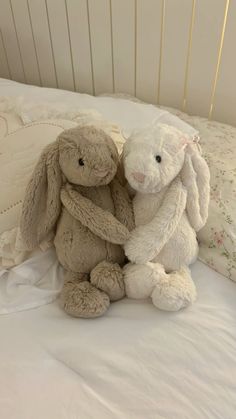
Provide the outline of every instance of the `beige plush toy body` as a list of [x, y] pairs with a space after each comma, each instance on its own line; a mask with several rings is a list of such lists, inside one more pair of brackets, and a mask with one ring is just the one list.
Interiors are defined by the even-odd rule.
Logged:
[[112, 139], [103, 131], [92, 126], [74, 128], [63, 132], [56, 141], [48, 146], [41, 156], [26, 190], [21, 219], [21, 231], [23, 239], [29, 248], [33, 249], [56, 227], [56, 233], [54, 242], [59, 260], [66, 270], [65, 281], [61, 296], [61, 303], [68, 314], [78, 317], [94, 317], [102, 315], [107, 309], [111, 301], [118, 300], [124, 296], [123, 272], [120, 266], [124, 261], [124, 253], [121, 246], [126, 242], [133, 227], [133, 214], [130, 200], [127, 193], [116, 176], [119, 160], [117, 149]]
[[136, 227], [125, 245], [125, 252], [131, 263], [125, 267], [125, 281], [127, 295], [134, 298], [151, 297], [154, 304], [159, 308], [167, 310], [176, 310], [185, 307], [195, 300], [196, 294], [195, 286], [192, 280], [188, 266], [196, 260], [198, 253], [198, 246], [196, 234], [204, 225], [207, 219], [209, 199], [209, 170], [207, 165], [193, 141], [176, 128], [161, 124], [154, 125], [136, 133], [127, 140], [124, 149], [124, 163], [125, 175], [129, 183], [136, 193], [133, 201]]

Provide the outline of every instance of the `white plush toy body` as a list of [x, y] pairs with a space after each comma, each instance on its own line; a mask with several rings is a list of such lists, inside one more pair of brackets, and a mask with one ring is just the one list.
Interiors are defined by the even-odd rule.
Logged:
[[188, 266], [196, 260], [198, 252], [198, 245], [195, 233], [202, 228], [206, 221], [208, 213], [209, 195], [209, 170], [196, 145], [192, 140], [177, 129], [163, 124], [154, 124], [153, 126], [133, 134], [127, 141], [124, 148], [124, 163], [125, 175], [129, 184], [136, 192], [133, 202], [136, 226], [125, 246], [126, 255], [132, 263], [128, 264], [125, 269], [125, 279], [127, 295], [132, 298], [144, 298], [151, 296], [154, 304], [161, 309], [172, 310], [177, 310], [188, 305], [196, 299], [196, 291]]

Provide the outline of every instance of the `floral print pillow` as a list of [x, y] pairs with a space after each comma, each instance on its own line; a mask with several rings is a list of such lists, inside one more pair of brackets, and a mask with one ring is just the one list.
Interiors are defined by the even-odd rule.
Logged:
[[199, 258], [201, 260], [217, 271], [231, 279], [236, 281], [236, 128], [223, 124], [198, 117], [191, 117], [179, 111], [168, 109], [173, 113], [197, 129], [200, 134], [203, 154], [209, 166], [211, 175], [211, 191], [208, 221], [204, 227], [198, 234], [199, 243], [200, 247]]

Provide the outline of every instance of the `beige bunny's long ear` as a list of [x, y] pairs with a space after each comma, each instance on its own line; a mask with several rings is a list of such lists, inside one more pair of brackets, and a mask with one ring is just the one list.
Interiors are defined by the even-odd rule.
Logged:
[[199, 152], [197, 145], [191, 144], [186, 147], [186, 152], [184, 164], [181, 172], [181, 176], [183, 184], [187, 190], [187, 201], [186, 208], [189, 220], [193, 228], [197, 232], [205, 225], [208, 215], [208, 210], [210, 194], [210, 174], [209, 169], [206, 162]]
[[117, 165], [118, 165], [119, 161], [119, 157], [118, 150], [111, 136], [104, 132], [104, 139], [107, 145], [108, 146], [111, 153], [112, 157]]
[[126, 185], [127, 181], [125, 177], [124, 169], [123, 156], [123, 151], [122, 153], [119, 157], [119, 162], [117, 167], [117, 171], [115, 176], [118, 180], [121, 185], [124, 186]]
[[20, 224], [20, 228], [23, 240], [29, 249], [33, 249], [38, 246], [41, 242], [55, 226], [57, 220], [61, 210], [60, 191], [62, 184], [62, 175], [58, 159], [59, 157], [58, 142], [56, 141], [45, 148], [34, 170], [26, 189], [22, 210]]

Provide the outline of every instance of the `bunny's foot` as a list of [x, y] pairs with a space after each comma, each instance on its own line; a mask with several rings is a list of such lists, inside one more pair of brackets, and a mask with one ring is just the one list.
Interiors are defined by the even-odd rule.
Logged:
[[99, 317], [104, 314], [107, 310], [110, 304], [109, 297], [103, 292], [94, 287], [87, 279], [87, 274], [78, 274], [70, 272], [66, 272], [64, 285], [60, 297], [60, 302], [66, 313], [74, 317], [89, 318]]
[[116, 263], [112, 263], [105, 260], [100, 263], [91, 271], [90, 280], [92, 285], [101, 290], [105, 292], [109, 297], [111, 301], [116, 301], [122, 299], [125, 295], [125, 290], [123, 278], [123, 272], [120, 266]]
[[153, 304], [158, 308], [162, 310], [171, 311], [177, 311], [181, 309], [185, 308], [190, 305], [195, 301], [197, 296], [196, 289], [195, 285], [191, 277], [190, 270], [184, 266], [177, 271], [167, 274], [163, 281], [159, 282], [152, 292], [151, 297]]
[[150, 297], [158, 283], [162, 281], [166, 276], [165, 270], [161, 264], [149, 262], [145, 264], [135, 264], [129, 263], [123, 267], [125, 288], [127, 297], [134, 299], [144, 299]]
[[167, 274], [161, 264], [148, 262], [147, 264], [134, 264], [130, 263], [124, 267], [124, 278], [126, 293], [128, 297], [136, 299], [143, 299], [151, 297], [153, 303], [158, 309], [169, 311], [177, 311], [189, 305], [195, 301], [196, 297], [196, 289], [191, 277], [190, 272], [187, 267], [183, 267], [178, 271]]

